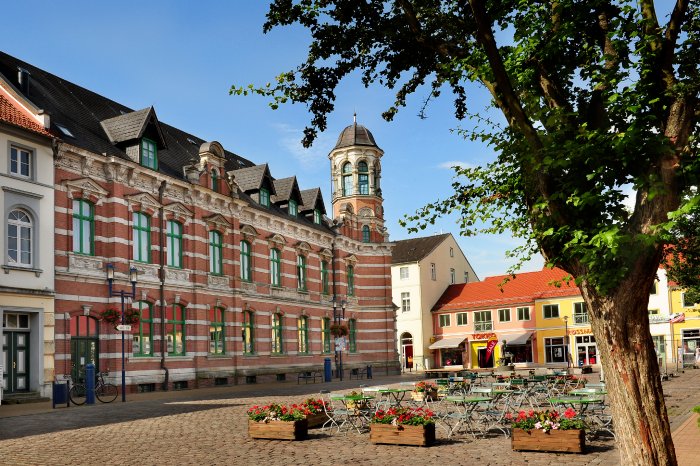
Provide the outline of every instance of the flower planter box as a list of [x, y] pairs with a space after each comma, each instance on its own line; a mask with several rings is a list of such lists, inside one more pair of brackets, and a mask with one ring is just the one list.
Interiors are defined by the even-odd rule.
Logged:
[[534, 429], [528, 432], [522, 429], [516, 428], [512, 430], [512, 449], [516, 451], [525, 450], [534, 451], [582, 453], [585, 451], [585, 434], [584, 430], [553, 430], [546, 432], [538, 429]]
[[329, 419], [325, 413], [321, 412], [322, 413], [311, 414], [306, 416], [307, 423], [309, 429], [313, 428], [322, 427]]
[[431, 391], [416, 392], [416, 391], [411, 392], [411, 394], [412, 400], [421, 402], [428, 398], [431, 400], [437, 400], [437, 390], [433, 390]]
[[248, 426], [249, 437], [260, 439], [287, 440], [302, 440], [308, 438], [308, 423], [306, 419], [298, 421], [293, 421], [289, 422], [283, 421], [256, 422], [249, 419]]
[[389, 424], [372, 423], [370, 426], [370, 442], [373, 444], [387, 444], [417, 446], [429, 446], [435, 443], [435, 423], [422, 426], [416, 426], [404, 425], [396, 426]]

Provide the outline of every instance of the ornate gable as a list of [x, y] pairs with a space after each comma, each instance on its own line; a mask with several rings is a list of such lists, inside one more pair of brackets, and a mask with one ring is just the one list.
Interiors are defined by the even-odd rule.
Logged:
[[109, 192], [103, 188], [97, 183], [91, 179], [87, 178], [81, 178], [83, 179], [71, 180], [66, 180], [61, 183], [66, 189], [68, 198], [73, 199], [83, 199], [88, 200], [97, 206], [105, 199]]
[[160, 204], [157, 199], [150, 194], [146, 193], [140, 193], [132, 195], [126, 196], [130, 211], [135, 212], [137, 211], [146, 213], [151, 216], [160, 208]]
[[231, 228], [231, 225], [222, 214], [214, 214], [202, 219], [211, 227], [215, 229], [227, 229]]

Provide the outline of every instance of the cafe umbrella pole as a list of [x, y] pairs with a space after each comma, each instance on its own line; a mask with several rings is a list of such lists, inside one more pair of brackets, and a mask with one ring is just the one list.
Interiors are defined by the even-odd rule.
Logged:
[[110, 263], [111, 264], [107, 264], [107, 278], [109, 290], [109, 297], [114, 297], [119, 296], [121, 303], [121, 373], [121, 388], [122, 402], [126, 402], [126, 388], [125, 365], [125, 332], [124, 328], [125, 324], [125, 299], [128, 298], [135, 299], [136, 294], [137, 272], [136, 267], [131, 267], [129, 271], [129, 280], [132, 286], [131, 292], [126, 292], [123, 290], [116, 292], [113, 289], [114, 273], [114, 265]]

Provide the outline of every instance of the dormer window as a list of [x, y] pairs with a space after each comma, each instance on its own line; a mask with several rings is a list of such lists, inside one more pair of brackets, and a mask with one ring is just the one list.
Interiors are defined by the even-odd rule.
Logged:
[[321, 215], [321, 211], [318, 209], [314, 209], [313, 214], [313, 220], [315, 224], [321, 224], [321, 220], [322, 216]]
[[298, 213], [298, 205], [296, 201], [290, 199], [288, 205], [288, 212], [290, 216], [297, 217]]
[[210, 178], [211, 176], [211, 189], [216, 192], [219, 192], [219, 184], [220, 179], [219, 178], [217, 169], [213, 169], [212, 168]]
[[157, 153], [157, 147], [155, 142], [146, 138], [143, 138], [141, 144], [141, 165], [155, 170], [158, 168]]
[[266, 188], [261, 188], [259, 191], [259, 204], [265, 207], [270, 207], [270, 195], [269, 190], [265, 189]]

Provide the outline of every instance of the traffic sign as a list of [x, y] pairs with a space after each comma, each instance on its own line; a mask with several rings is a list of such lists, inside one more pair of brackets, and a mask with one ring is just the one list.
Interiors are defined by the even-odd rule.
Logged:
[[121, 325], [117, 325], [116, 329], [119, 331], [130, 331], [132, 330], [131, 325], [125, 324], [119, 324]]

